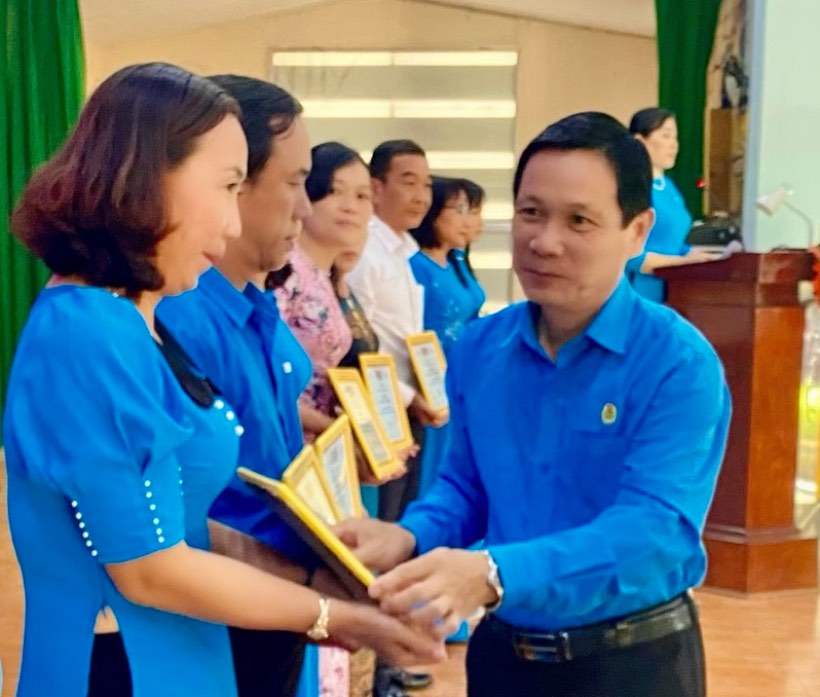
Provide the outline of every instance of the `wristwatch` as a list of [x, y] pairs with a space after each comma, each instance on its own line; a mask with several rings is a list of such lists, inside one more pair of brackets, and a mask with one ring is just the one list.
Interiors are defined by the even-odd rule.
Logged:
[[495, 611], [502, 603], [504, 595], [504, 588], [501, 581], [497, 564], [488, 550], [481, 550], [479, 553], [486, 557], [488, 564], [488, 572], [486, 580], [487, 584], [495, 591], [497, 597], [496, 601], [490, 604], [486, 605], [484, 609], [487, 613]]
[[320, 596], [319, 601], [319, 614], [314, 624], [306, 633], [307, 637], [313, 641], [318, 642], [326, 640], [329, 636], [328, 627], [330, 616], [330, 600], [325, 596]]

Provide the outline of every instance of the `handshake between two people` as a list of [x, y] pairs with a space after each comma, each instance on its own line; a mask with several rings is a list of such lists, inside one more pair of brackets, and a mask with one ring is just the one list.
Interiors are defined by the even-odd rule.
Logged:
[[[440, 548], [412, 559], [417, 543], [412, 533], [398, 525], [368, 518], [357, 518], [344, 521], [334, 527], [334, 531], [366, 567], [381, 574], [369, 588], [370, 597], [377, 602], [382, 617], [401, 623], [408, 639], [412, 637], [422, 652], [415, 664], [440, 660], [446, 657], [443, 641], [457, 630], [462, 623], [498, 600], [497, 593], [488, 582], [489, 560], [482, 553], [458, 549]], [[384, 657], [389, 659], [378, 643], [369, 643]], [[401, 665], [414, 665], [413, 661], [404, 660]]]

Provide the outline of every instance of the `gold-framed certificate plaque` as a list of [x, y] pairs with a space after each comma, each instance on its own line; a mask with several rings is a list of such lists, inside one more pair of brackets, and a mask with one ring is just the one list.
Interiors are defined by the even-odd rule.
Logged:
[[394, 450], [380, 423], [369, 395], [358, 370], [351, 368], [332, 368], [327, 371], [328, 376], [342, 407], [349, 418], [351, 426], [372, 472], [379, 480], [392, 475], [402, 467], [397, 458]]
[[413, 442], [408, 416], [400, 397], [397, 373], [393, 356], [389, 354], [371, 353], [364, 353], [359, 356], [362, 376], [374, 406], [375, 411], [387, 437], [397, 450], [409, 447]]
[[445, 379], [446, 373], [446, 360], [438, 338], [435, 332], [428, 331], [408, 336], [405, 339], [411, 363], [423, 397], [431, 409], [443, 415], [449, 415], [449, 401], [447, 396]]
[[364, 515], [352, 432], [349, 417], [344, 413], [314, 441], [314, 448], [319, 462], [322, 468], [332, 496], [332, 502], [338, 519], [341, 520], [352, 517], [360, 517]]
[[341, 522], [334, 504], [332, 492], [316, 453], [312, 446], [306, 446], [289, 465], [282, 475], [282, 482], [318, 517], [326, 524], [331, 525]]
[[364, 602], [371, 602], [367, 589], [374, 579], [373, 575], [332, 531], [324, 520], [313, 511], [286, 483], [277, 481], [241, 466], [237, 471], [238, 476], [244, 481], [256, 487], [265, 494], [269, 504], [289, 527], [319, 556], [327, 567], [355, 599]]

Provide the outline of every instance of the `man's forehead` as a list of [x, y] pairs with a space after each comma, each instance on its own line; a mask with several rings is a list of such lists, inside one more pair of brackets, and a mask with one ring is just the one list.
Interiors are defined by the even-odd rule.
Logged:
[[306, 135], [294, 137], [293, 130], [289, 128], [287, 132], [275, 137], [272, 144], [271, 159], [275, 165], [294, 173], [302, 172], [306, 173], [310, 170], [312, 162], [309, 142]]
[[610, 183], [613, 188], [617, 187], [616, 177], [612, 166], [603, 153], [597, 151], [577, 149], [579, 150], [544, 150], [533, 154], [527, 163], [522, 174], [521, 185], [538, 185], [549, 180], [560, 179], [579, 186], [606, 186]]
[[429, 166], [425, 156], [418, 154], [400, 154], [391, 159], [390, 166], [388, 173], [399, 177], [411, 175], [415, 176], [420, 175], [427, 176], [429, 173]]

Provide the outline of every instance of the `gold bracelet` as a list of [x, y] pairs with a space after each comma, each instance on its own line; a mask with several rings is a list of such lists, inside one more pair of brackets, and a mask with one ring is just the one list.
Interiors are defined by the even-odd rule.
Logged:
[[306, 633], [307, 637], [313, 641], [318, 642], [325, 640], [329, 637], [328, 627], [330, 616], [330, 600], [325, 596], [319, 596], [319, 614], [314, 624]]

